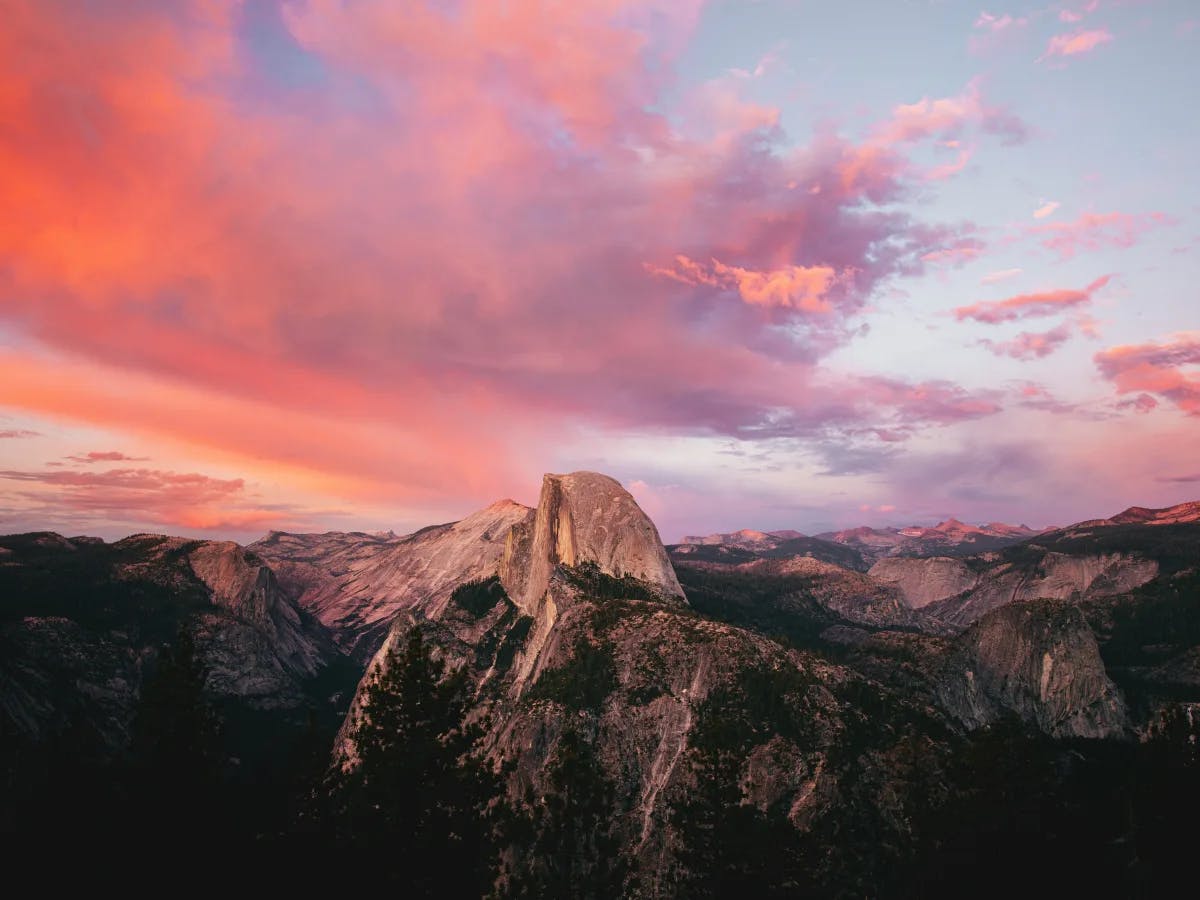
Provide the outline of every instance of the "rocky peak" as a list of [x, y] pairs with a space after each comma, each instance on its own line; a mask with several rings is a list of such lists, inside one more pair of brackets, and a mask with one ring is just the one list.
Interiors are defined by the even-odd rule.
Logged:
[[616, 479], [593, 472], [577, 472], [565, 475], [549, 474], [545, 475], [537, 509], [509, 532], [500, 566], [500, 578], [510, 598], [523, 613], [535, 614], [557, 565], [575, 566], [593, 562], [604, 574], [633, 576], [672, 597], [683, 598], [684, 594], [655, 526]]

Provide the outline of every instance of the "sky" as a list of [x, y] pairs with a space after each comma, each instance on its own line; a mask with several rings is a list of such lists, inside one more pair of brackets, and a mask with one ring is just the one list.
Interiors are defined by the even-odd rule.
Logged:
[[1074, 0], [1070, 3], [766, 0], [543, 0], [245, 0], [0, 0], [0, 533], [47, 529], [115, 538], [138, 530], [249, 540], [269, 530], [415, 530], [507, 497], [534, 504], [544, 472], [602, 470], [625, 483], [667, 539], [719, 530], [930, 524], [944, 518], [1049, 525], [1200, 498], [1200, 116], [1200, 10], [1192, 0]]

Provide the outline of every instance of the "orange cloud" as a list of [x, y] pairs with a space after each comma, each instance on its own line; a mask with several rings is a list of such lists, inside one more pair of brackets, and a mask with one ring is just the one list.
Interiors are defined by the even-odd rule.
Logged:
[[[4, 405], [36, 415], [123, 431], [196, 451], [255, 480], [265, 474], [347, 499], [478, 501], [535, 482], [543, 464], [527, 448], [568, 448], [581, 428], [766, 436], [949, 422], [996, 411], [993, 402], [950, 384], [854, 383], [824, 369], [823, 360], [854, 333], [848, 323], [891, 278], [918, 271], [961, 240], [969, 226], [926, 224], [900, 209], [875, 206], [922, 185], [922, 174], [905, 155], [921, 140], [955, 141], [977, 131], [1017, 140], [1021, 124], [970, 86], [962, 95], [901, 106], [862, 143], [823, 128], [810, 143], [781, 147], [765, 138], [784, 123], [738, 96], [695, 97], [695, 119], [681, 123], [655, 111], [678, 87], [673, 66], [695, 24], [699, 2], [594, 0], [565, 4], [423, 3], [317, 1], [283, 5], [276, 41], [320, 72], [310, 83], [280, 85], [246, 47], [242, 6], [198, 1], [167, 4], [9, 4], [0, 38], [0, 187], [9, 213], [0, 223], [0, 325], [11, 338], [0, 351]], [[644, 260], [667, 260], [684, 251], [670, 278], [735, 294], [741, 303], [681, 303], [663, 279], [646, 278]], [[777, 320], [794, 312], [820, 334], [784, 334]]]
[[1049, 217], [1059, 208], [1060, 204], [1058, 201], [1046, 201], [1034, 211], [1033, 216], [1036, 219], [1041, 219]]
[[689, 285], [700, 285], [736, 291], [742, 300], [748, 304], [771, 307], [784, 307], [812, 313], [826, 313], [833, 309], [827, 295], [838, 280], [850, 276], [848, 272], [838, 273], [830, 266], [801, 267], [793, 265], [770, 271], [758, 271], [725, 264], [715, 259], [707, 266], [699, 264], [685, 256], [676, 256], [674, 267], [666, 268], [648, 266], [649, 271]]

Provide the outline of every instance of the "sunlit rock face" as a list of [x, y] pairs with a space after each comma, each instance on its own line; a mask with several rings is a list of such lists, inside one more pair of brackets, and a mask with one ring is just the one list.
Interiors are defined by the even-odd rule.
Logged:
[[[932, 615], [952, 625], [964, 627], [992, 610], [1009, 603], [1026, 600], [1051, 599], [1078, 602], [1125, 593], [1147, 583], [1159, 573], [1160, 565], [1157, 561], [1129, 553], [1092, 554], [1066, 554], [1032, 546], [1022, 558], [997, 560], [980, 565], [975, 585], [959, 594], [940, 599], [929, 598], [924, 608]], [[914, 560], [905, 567], [906, 572], [920, 572], [919, 560]]]
[[518, 608], [531, 615], [549, 586], [551, 572], [558, 565], [573, 566], [593, 562], [605, 575], [630, 576], [659, 589], [665, 596], [683, 599], [684, 595], [655, 526], [619, 482], [607, 476], [590, 472], [578, 472], [566, 475], [545, 475], [536, 513], [510, 531], [500, 569], [501, 582]]
[[[440, 658], [472, 675], [478, 714], [490, 724], [484, 743], [488, 756], [507, 765], [510, 797], [543, 796], [555, 790], [551, 773], [566, 733], [581, 735], [593, 748], [603, 776], [613, 787], [611, 818], [622, 858], [637, 862], [646, 879], [638, 890], [646, 896], [670, 896], [670, 867], [682, 841], [676, 812], [689, 802], [697, 786], [699, 754], [712, 741], [736, 740], [734, 788], [759, 809], [781, 809], [791, 828], [810, 829], [860, 786], [843, 782], [848, 758], [874, 782], [868, 793], [875, 799], [888, 778], [888, 762], [900, 731], [883, 724], [884, 740], [865, 757], [840, 753], [849, 715], [856, 723], [867, 719], [855, 706], [881, 689], [854, 672], [813, 653], [791, 649], [761, 633], [699, 616], [689, 607], [655, 527], [616, 480], [592, 473], [546, 476], [537, 509], [511, 529], [494, 581], [462, 585], [437, 609], [402, 611], [366, 677], [385, 671], [391, 647], [401, 644], [413, 626], [421, 627]], [[896, 697], [882, 704], [884, 719], [917, 720], [939, 715], [926, 698]], [[352, 722], [358, 713], [370, 714], [362, 688], [337, 744], [334, 761], [345, 768], [357, 765]], [[817, 560], [773, 560], [769, 568], [820, 580], [837, 568]], [[879, 804], [873, 799], [869, 814], [904, 822], [903, 802]], [[880, 592], [863, 574], [837, 569], [842, 584]]]
[[508, 499], [490, 505], [456, 523], [432, 526], [403, 537], [337, 533], [294, 535], [276, 531], [250, 548], [269, 561], [283, 583], [295, 594], [300, 605], [314, 614], [334, 635], [340, 647], [365, 663], [379, 649], [393, 620], [403, 611], [414, 609], [435, 616], [456, 585], [496, 574], [510, 528], [526, 519], [533, 511]]
[[935, 602], [957, 596], [976, 586], [980, 577], [963, 560], [944, 557], [913, 558], [887, 557], [876, 562], [867, 573], [878, 582], [897, 586], [909, 608], [919, 609]]
[[992, 723], [1012, 714], [1054, 738], [1114, 738], [1123, 736], [1129, 727], [1124, 700], [1106, 673], [1096, 640], [1078, 607], [1055, 601], [1026, 601], [1007, 604], [986, 615], [960, 636], [947, 656], [937, 688], [939, 698], [945, 709], [971, 729]]

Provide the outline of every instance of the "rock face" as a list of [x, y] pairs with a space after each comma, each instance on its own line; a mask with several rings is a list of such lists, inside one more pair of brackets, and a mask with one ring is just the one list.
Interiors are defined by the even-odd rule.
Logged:
[[248, 548], [267, 560], [305, 608], [330, 629], [341, 648], [365, 663], [379, 649], [394, 618], [410, 608], [435, 616], [456, 585], [496, 574], [509, 530], [532, 514], [529, 508], [505, 499], [454, 523], [433, 526], [397, 539], [364, 534], [295, 535], [275, 532]]
[[803, 534], [795, 531], [775, 532], [763, 532], [750, 529], [743, 529], [733, 533], [716, 533], [704, 536], [696, 535], [683, 537], [680, 543], [684, 545], [717, 546], [728, 546], [751, 550], [766, 549], [773, 549], [784, 540], [802, 538]]
[[291, 693], [285, 685], [288, 679], [312, 678], [325, 664], [331, 651], [327, 637], [313, 629], [291, 598], [285, 594], [271, 569], [256, 557], [233, 542], [205, 542], [191, 550], [187, 557], [193, 571], [210, 591], [213, 605], [233, 615], [205, 614], [202, 644], [206, 642], [214, 687], [228, 694], [244, 697]]
[[704, 580], [704, 573], [718, 573], [727, 578], [753, 580], [770, 580], [779, 586], [772, 596], [759, 601], [750, 615], [759, 619], [769, 611], [783, 613], [797, 601], [810, 600], [844, 621], [880, 627], [897, 626], [941, 633], [946, 630], [945, 626], [918, 613], [910, 607], [897, 587], [874, 580], [864, 573], [808, 556], [792, 556], [780, 558], [759, 558], [744, 562], [714, 562], [697, 559], [695, 554], [677, 552], [690, 545], [682, 545], [671, 552], [685, 585], [695, 579]]
[[970, 729], [992, 723], [1009, 713], [1055, 738], [1116, 738], [1124, 735], [1129, 727], [1123, 698], [1106, 673], [1096, 640], [1078, 608], [1060, 602], [1028, 601], [1010, 603], [988, 614], [960, 636], [946, 658], [936, 691], [943, 707]]
[[537, 511], [509, 532], [500, 566], [500, 579], [511, 599], [524, 614], [534, 615], [548, 587], [553, 570], [560, 565], [575, 566], [593, 562], [603, 574], [615, 576], [628, 575], [660, 590], [665, 596], [682, 599], [684, 595], [656, 528], [620, 483], [607, 476], [589, 472], [578, 472], [566, 475], [545, 475]]
[[[963, 593], [941, 600], [931, 600], [924, 607], [930, 614], [951, 625], [966, 626], [990, 611], [1011, 602], [1039, 599], [1053, 599], [1077, 602], [1125, 593], [1150, 581], [1159, 573], [1158, 561], [1125, 553], [1075, 555], [1034, 548], [1033, 553], [1014, 561], [1002, 559], [989, 565], [978, 574], [976, 585]], [[894, 578], [898, 572], [921, 573], [920, 559], [889, 569]]]
[[943, 557], [913, 558], [888, 557], [880, 560], [871, 567], [868, 574], [879, 583], [896, 585], [910, 608], [919, 609], [935, 602], [957, 596], [977, 585], [979, 576], [961, 559]]

